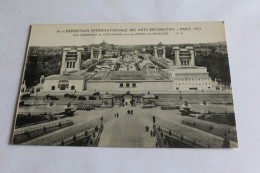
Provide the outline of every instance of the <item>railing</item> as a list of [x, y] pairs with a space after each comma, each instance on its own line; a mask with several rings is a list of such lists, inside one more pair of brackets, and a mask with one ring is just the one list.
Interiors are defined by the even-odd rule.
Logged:
[[94, 144], [95, 147], [97, 147], [100, 139], [101, 134], [103, 130], [103, 125], [101, 125], [101, 126], [98, 133], [96, 140]]
[[[47, 100], [45, 101], [41, 100], [29, 101], [25, 101], [26, 103], [24, 104], [31, 105], [50, 105], [51, 101], [52, 102], [56, 105], [67, 105], [70, 101], [71, 103], [71, 104], [75, 105], [79, 105], [83, 103], [85, 104], [87, 103], [89, 105], [102, 105], [101, 100], [91, 100], [87, 99], [85, 100], [69, 99], [65, 98], [61, 98], [61, 99], [57, 101], [53, 100], [54, 101]], [[43, 113], [45, 113], [44, 111]]]
[[199, 122], [188, 120], [182, 120], [182, 123], [191, 127], [193, 127], [204, 131], [221, 137], [226, 137], [231, 140], [236, 141], [237, 141], [237, 139], [236, 130], [230, 129], [225, 130], [216, 128], [215, 126], [210, 124]]
[[32, 128], [18, 131], [14, 133], [13, 142], [14, 144], [18, 144], [34, 139], [52, 132], [65, 127], [69, 126], [73, 124], [73, 122], [69, 120], [67, 120], [62, 122], [51, 124], [49, 125]]
[[84, 128], [79, 131], [81, 132], [74, 134], [76, 135], [72, 135], [64, 139], [61, 139], [56, 142], [50, 145], [58, 146], [62, 144], [63, 141], [65, 143], [71, 140], [73, 140], [74, 136], [76, 136], [76, 138], [81, 137], [83, 134], [84, 136], [87, 130], [88, 134], [90, 132], [94, 131], [95, 129], [95, 127], [94, 127], [87, 129], [88, 130], [84, 129]]
[[154, 129], [155, 131], [156, 137], [158, 144], [159, 147], [162, 148], [162, 143], [158, 133], [156, 129]]
[[53, 113], [49, 112], [18, 112], [17, 115], [22, 116], [30, 116], [28, 115], [33, 116], [39, 116], [46, 115], [50, 115]]
[[181, 134], [177, 132], [165, 127], [160, 125], [156, 125], [156, 127], [161, 129], [161, 130], [166, 132], [169, 133], [169, 136], [172, 135], [176, 136], [177, 138], [182, 140], [183, 142], [184, 140], [188, 141], [188, 142], [201, 147], [204, 148], [209, 148], [210, 146], [206, 144], [199, 142], [201, 141], [196, 141], [196, 140]]
[[23, 130], [17, 131], [14, 133], [14, 136], [24, 134], [28, 132], [33, 132], [39, 130], [43, 130], [45, 128], [50, 128], [56, 126], [68, 125], [72, 125], [73, 123], [74, 122], [70, 120], [66, 120], [64, 121], [60, 121], [62, 122], [55, 123], [48, 125], [43, 125], [39, 127], [31, 128]]

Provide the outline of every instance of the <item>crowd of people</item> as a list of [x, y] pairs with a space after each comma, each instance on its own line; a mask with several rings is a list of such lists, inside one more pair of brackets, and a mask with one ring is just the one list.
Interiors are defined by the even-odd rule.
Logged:
[[82, 105], [78, 106], [77, 110], [83, 110], [90, 111], [95, 109], [95, 107], [93, 106]]
[[180, 108], [180, 106], [161, 106], [161, 110], [179, 110]]

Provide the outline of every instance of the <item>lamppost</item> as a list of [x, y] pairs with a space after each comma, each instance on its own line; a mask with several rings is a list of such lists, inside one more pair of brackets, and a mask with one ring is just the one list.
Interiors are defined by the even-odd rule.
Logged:
[[182, 91], [179, 91], [180, 95], [180, 99], [182, 99], [181, 92]]
[[114, 92], [112, 95], [112, 108], [114, 105]]

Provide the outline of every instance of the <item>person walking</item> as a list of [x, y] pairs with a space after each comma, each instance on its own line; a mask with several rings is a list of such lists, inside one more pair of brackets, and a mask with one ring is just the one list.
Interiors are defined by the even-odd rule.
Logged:
[[103, 124], [103, 116], [100, 118], [101, 122], [101, 127]]
[[156, 122], [155, 117], [154, 115], [153, 117], [153, 123], [155, 123]]

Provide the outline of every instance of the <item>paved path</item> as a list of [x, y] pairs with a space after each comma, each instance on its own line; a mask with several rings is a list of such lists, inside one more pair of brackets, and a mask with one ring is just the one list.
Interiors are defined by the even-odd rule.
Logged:
[[[114, 118], [114, 120], [107, 122], [104, 126], [104, 130], [101, 136], [101, 138], [98, 146], [101, 147], [155, 147], [156, 142], [156, 138], [154, 137], [150, 137], [150, 133], [149, 132], [145, 132], [145, 126], [149, 124], [144, 123], [141, 116], [136, 113], [132, 115], [128, 115], [127, 112], [128, 109], [133, 109], [130, 107], [124, 107], [118, 109], [119, 114], [119, 118]], [[150, 130], [152, 128], [151, 124], [150, 126]]]
[[[85, 128], [90, 128], [96, 125], [100, 125], [100, 117], [103, 116], [104, 118], [104, 130], [101, 136], [99, 146], [102, 147], [155, 147], [156, 140], [155, 137], [150, 137], [150, 133], [145, 132], [145, 127], [148, 125], [151, 131], [152, 127], [152, 117], [154, 114], [157, 123], [189, 137], [196, 139], [196, 140], [206, 144], [210, 144], [211, 147], [221, 147], [223, 142], [223, 138], [211, 134], [185, 125], [180, 122], [184, 119], [195, 119], [190, 117], [184, 117], [180, 115], [179, 111], [174, 110], [170, 111], [162, 111], [159, 107], [150, 109], [141, 109], [140, 105], [133, 108], [129, 106], [125, 107], [120, 107], [116, 106], [113, 108], [99, 108], [95, 110], [91, 111], [76, 111], [75, 116], [73, 117], [68, 117], [64, 119], [72, 120], [74, 123], [74, 125], [59, 130], [35, 139], [23, 144], [38, 145], [49, 145], [55, 142], [60, 139], [67, 137], [75, 133], [80, 131]], [[134, 115], [127, 115], [127, 109], [134, 110]], [[230, 141], [232, 147], [237, 147], [237, 142]], [[114, 115], [115, 113], [119, 113], [119, 118], [115, 118]], [[219, 127], [225, 128], [226, 126], [218, 124]], [[62, 120], [57, 120], [50, 123], [61, 121]]]

